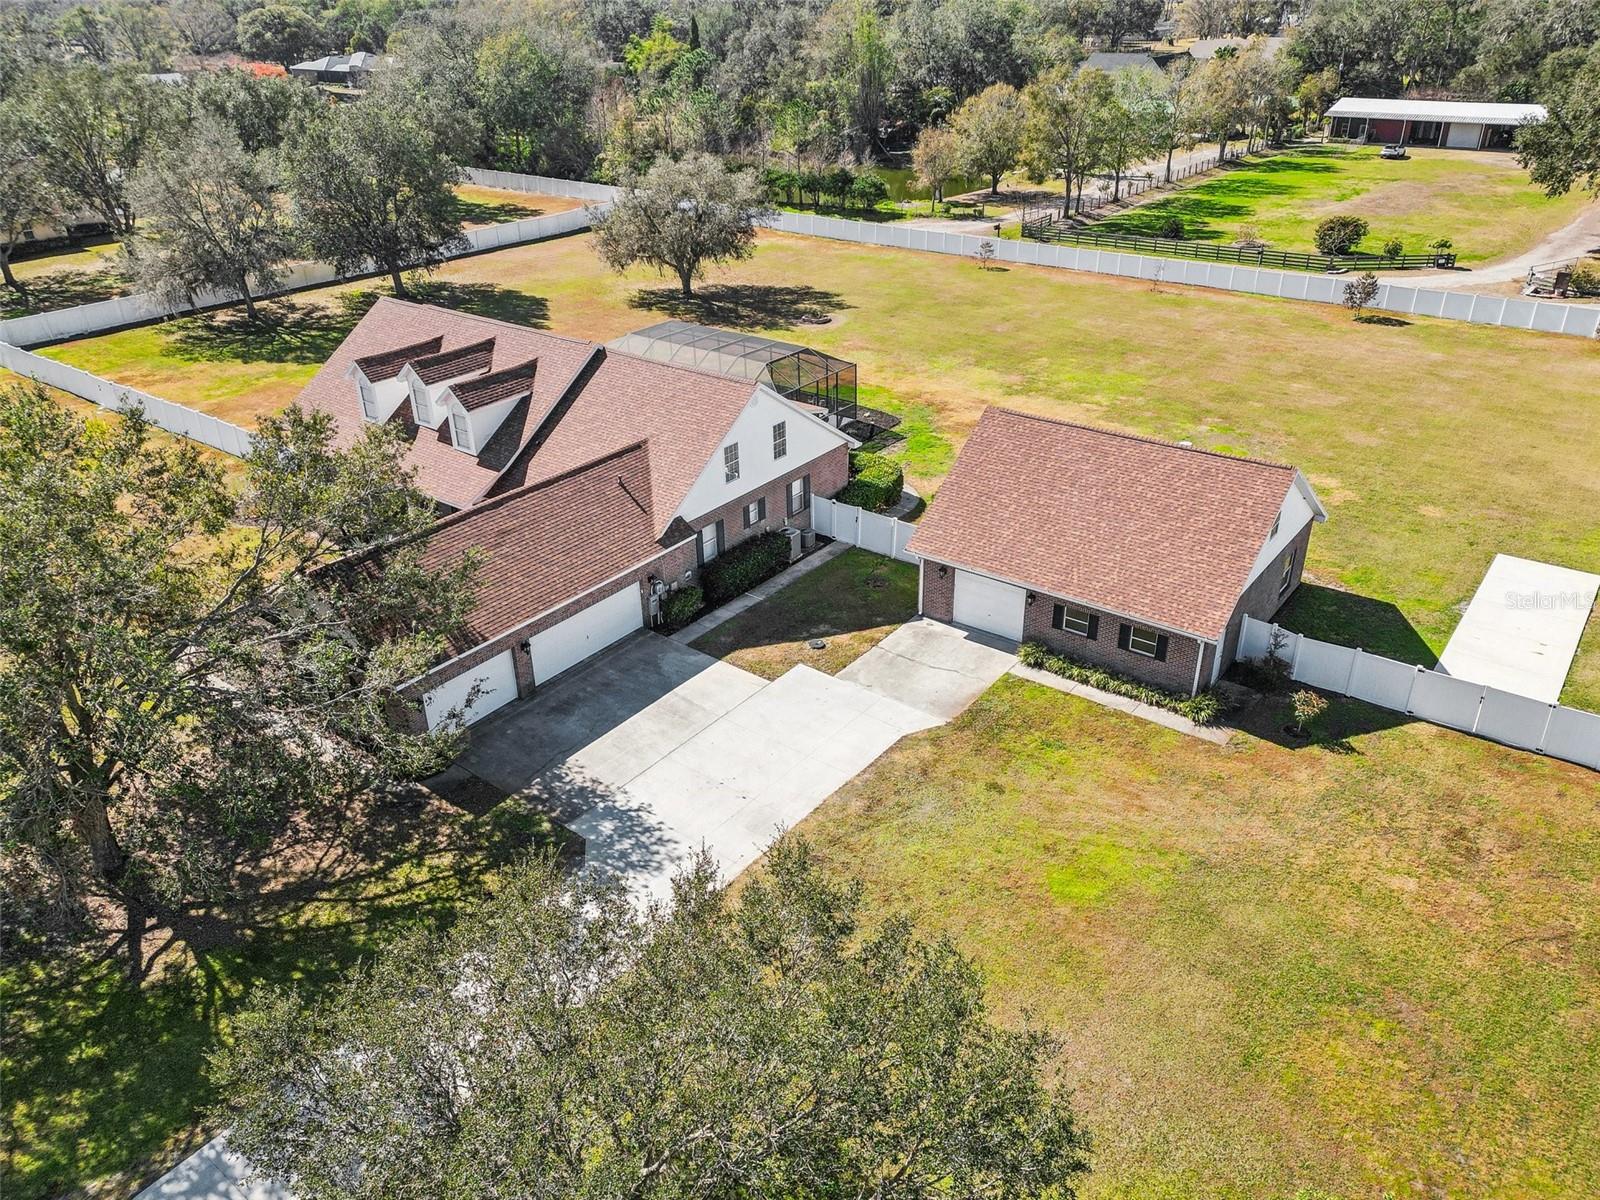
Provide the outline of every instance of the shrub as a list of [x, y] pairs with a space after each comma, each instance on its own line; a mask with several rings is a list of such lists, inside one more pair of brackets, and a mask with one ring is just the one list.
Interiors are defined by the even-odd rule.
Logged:
[[1384, 243], [1382, 250], [1383, 256], [1391, 261], [1399, 260], [1404, 251], [1404, 246], [1402, 240], [1398, 238], [1391, 238]]
[[885, 179], [870, 171], [857, 175], [850, 187], [850, 200], [864, 210], [872, 210], [889, 197], [889, 189]]
[[768, 198], [775, 203], [780, 202], [790, 202], [794, 197], [798, 184], [798, 176], [793, 172], [783, 168], [769, 167], [762, 172], [762, 182]]
[[1156, 236], [1163, 239], [1174, 240], [1183, 240], [1186, 235], [1186, 228], [1181, 218], [1174, 216], [1168, 216], [1157, 225]]
[[1297, 732], [1304, 733], [1308, 724], [1313, 723], [1325, 713], [1328, 707], [1328, 701], [1318, 693], [1307, 688], [1294, 692], [1289, 701], [1295, 718]]
[[1325, 255], [1346, 255], [1368, 235], [1369, 227], [1366, 221], [1352, 216], [1331, 216], [1319, 222], [1315, 229], [1314, 239], [1319, 252]]
[[1600, 296], [1600, 264], [1589, 259], [1575, 265], [1572, 269], [1569, 286], [1574, 293], [1580, 296]]
[[788, 537], [780, 532], [770, 532], [747, 540], [725, 552], [701, 569], [701, 582], [707, 604], [717, 605], [745, 592], [781, 571], [789, 563], [790, 545]]
[[1343, 300], [1344, 306], [1352, 310], [1358, 318], [1376, 299], [1379, 288], [1379, 283], [1375, 275], [1370, 272], [1366, 272], [1345, 285]]
[[1453, 248], [1453, 242], [1450, 238], [1442, 237], [1429, 243], [1429, 248], [1439, 254], [1444, 254], [1450, 252]]
[[822, 190], [825, 195], [832, 198], [839, 207], [847, 206], [856, 176], [848, 167], [839, 166], [828, 170], [824, 176]]
[[866, 451], [855, 451], [850, 456], [852, 478], [836, 497], [840, 502], [858, 506], [871, 511], [881, 511], [898, 502], [903, 490], [903, 472], [898, 461], [887, 456]]
[[1018, 659], [1023, 665], [1039, 669], [1100, 690], [1177, 713], [1200, 725], [1215, 723], [1223, 714], [1226, 707], [1221, 695], [1209, 689], [1190, 698], [1145, 684], [1104, 668], [1083, 663], [1056, 652], [1036, 641], [1026, 641], [1018, 648]]
[[665, 623], [669, 628], [676, 629], [687, 625], [704, 607], [704, 595], [700, 587], [690, 585], [677, 588], [668, 593], [662, 605], [662, 612]]

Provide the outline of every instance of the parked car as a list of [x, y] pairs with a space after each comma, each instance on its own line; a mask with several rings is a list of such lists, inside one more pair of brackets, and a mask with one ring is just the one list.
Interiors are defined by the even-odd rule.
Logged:
[[1401, 144], [1387, 144], [1382, 148], [1381, 157], [1385, 159], [1404, 159], [1408, 156], [1405, 147]]

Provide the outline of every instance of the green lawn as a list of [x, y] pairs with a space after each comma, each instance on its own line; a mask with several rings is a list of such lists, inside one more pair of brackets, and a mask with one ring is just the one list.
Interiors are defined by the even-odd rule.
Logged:
[[125, 1197], [216, 1132], [202, 1125], [203, 1110], [219, 1099], [210, 1086], [205, 1061], [252, 990], [266, 983], [293, 984], [314, 992], [332, 985], [341, 971], [410, 924], [446, 922], [459, 903], [479, 895], [486, 879], [513, 854], [551, 839], [549, 824], [508, 803], [481, 818], [442, 806], [389, 802], [352, 815], [344, 832], [311, 831], [252, 872], [250, 904], [197, 909], [177, 931], [180, 942], [160, 960], [159, 977], [138, 992], [126, 983], [118, 965], [90, 956], [39, 958], [12, 952], [0, 976], [0, 1006], [7, 1015], [0, 1061], [8, 1139], [2, 1162], [6, 1200], [48, 1200], [63, 1194]]
[[[603, 341], [670, 316], [777, 334], [859, 362], [863, 402], [901, 414], [908, 483], [930, 497], [984, 407], [992, 403], [1300, 465], [1332, 514], [1312, 539], [1308, 567], [1312, 583], [1289, 615], [1306, 632], [1421, 661], [1441, 650], [1496, 552], [1600, 570], [1600, 406], [1600, 355], [1589, 341], [1420, 318], [1403, 325], [1357, 324], [1340, 308], [1020, 266], [984, 271], [967, 259], [765, 234], [753, 259], [713, 273], [690, 302], [652, 272], [613, 275], [598, 264], [585, 235], [454, 261], [435, 274], [430, 295], [480, 312]], [[382, 284], [307, 293], [283, 302], [284, 323], [247, 328], [233, 316], [188, 319], [54, 347], [49, 354], [240, 420], [290, 399]], [[1600, 711], [1600, 625], [1595, 620], [1568, 683], [1566, 702]]]
[[1578, 192], [1552, 200], [1532, 185], [1512, 155], [1466, 151], [1415, 149], [1407, 160], [1381, 160], [1378, 148], [1328, 145], [1254, 158], [1201, 177], [1173, 192], [1151, 192], [1147, 201], [1096, 223], [1094, 229], [1155, 236], [1166, 221], [1178, 217], [1191, 240], [1233, 242], [1248, 225], [1273, 249], [1315, 252], [1314, 228], [1329, 215], [1355, 215], [1368, 221], [1371, 231], [1358, 250], [1379, 254], [1388, 239], [1400, 238], [1407, 253], [1425, 253], [1436, 238], [1450, 238], [1462, 263], [1482, 262], [1528, 251], [1546, 234], [1573, 221], [1590, 199]]
[[1592, 773], [1337, 700], [1322, 745], [1293, 749], [1269, 740], [1289, 716], [1279, 698], [1223, 749], [1016, 679], [1004, 679], [954, 724], [903, 741], [800, 825], [836, 869], [862, 877], [874, 908], [909, 912], [931, 931], [948, 931], [981, 965], [1002, 1018], [1029, 1013], [1062, 1039], [1061, 1068], [1096, 1144], [1083, 1200], [1267, 1200], [1404, 1197], [1587, 1198], [1600, 1193], [1600, 892], [1600, 780]]
[[[762, 677], [775, 680], [797, 664], [804, 664], [831, 675], [843, 669], [916, 613], [918, 578], [915, 567], [852, 547], [692, 643], [695, 648]], [[824, 649], [814, 650], [806, 644], [814, 638], [826, 641]]]

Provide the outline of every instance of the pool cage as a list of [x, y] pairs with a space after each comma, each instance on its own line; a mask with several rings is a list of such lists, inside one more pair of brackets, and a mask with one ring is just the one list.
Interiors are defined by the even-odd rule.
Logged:
[[625, 335], [609, 344], [612, 348], [652, 360], [711, 371], [724, 376], [766, 384], [788, 400], [811, 408], [835, 426], [864, 425], [886, 430], [898, 420], [857, 404], [857, 365], [811, 348], [753, 335], [671, 320]]

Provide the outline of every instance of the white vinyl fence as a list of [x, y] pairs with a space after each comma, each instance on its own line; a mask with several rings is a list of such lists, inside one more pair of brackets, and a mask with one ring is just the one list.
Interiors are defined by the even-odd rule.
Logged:
[[68, 392], [115, 412], [141, 406], [152, 424], [166, 431], [204, 444], [238, 457], [245, 457], [250, 451], [251, 433], [237, 425], [124, 385], [117, 384], [77, 368], [0, 342], [0, 365], [19, 374]]
[[576, 198], [591, 202], [608, 202], [615, 199], [619, 189], [612, 185], [503, 171], [474, 168], [466, 168], [465, 175], [469, 182], [481, 186], [531, 193]]
[[812, 526], [818, 533], [859, 547], [884, 556], [915, 564], [921, 561], [905, 549], [916, 527], [896, 518], [870, 512], [862, 508], [813, 495]]
[[[780, 211], [769, 223], [770, 227], [788, 233], [975, 258], [980, 242], [990, 241], [996, 260], [1340, 305], [1350, 275], [1337, 276], [1158, 257], [1084, 247], [1073, 247], [906, 227], [897, 223], [874, 223]], [[1372, 308], [1383, 311], [1593, 338], [1600, 334], [1600, 307], [1412, 287], [1396, 282], [1382, 282]]]
[[[198, 295], [196, 306], [169, 306], [144, 293], [0, 321], [0, 342], [26, 347], [66, 340], [237, 302], [240, 296], [228, 291], [209, 291]], [[458, 257], [559, 236], [587, 228], [591, 221], [587, 208], [482, 227], [465, 231], [466, 246], [450, 257]], [[325, 263], [297, 263], [286, 269], [279, 287], [257, 295], [274, 295], [377, 274], [374, 270], [366, 269], [342, 275]]]
[[[1434, 723], [1600, 770], [1600, 715], [1555, 704], [1549, 704], [1434, 671], [1284, 630], [1280, 655], [1291, 664], [1292, 679], [1329, 692], [1350, 696]], [[1239, 657], [1255, 660], [1265, 659], [1278, 626], [1245, 616], [1240, 643]]]

